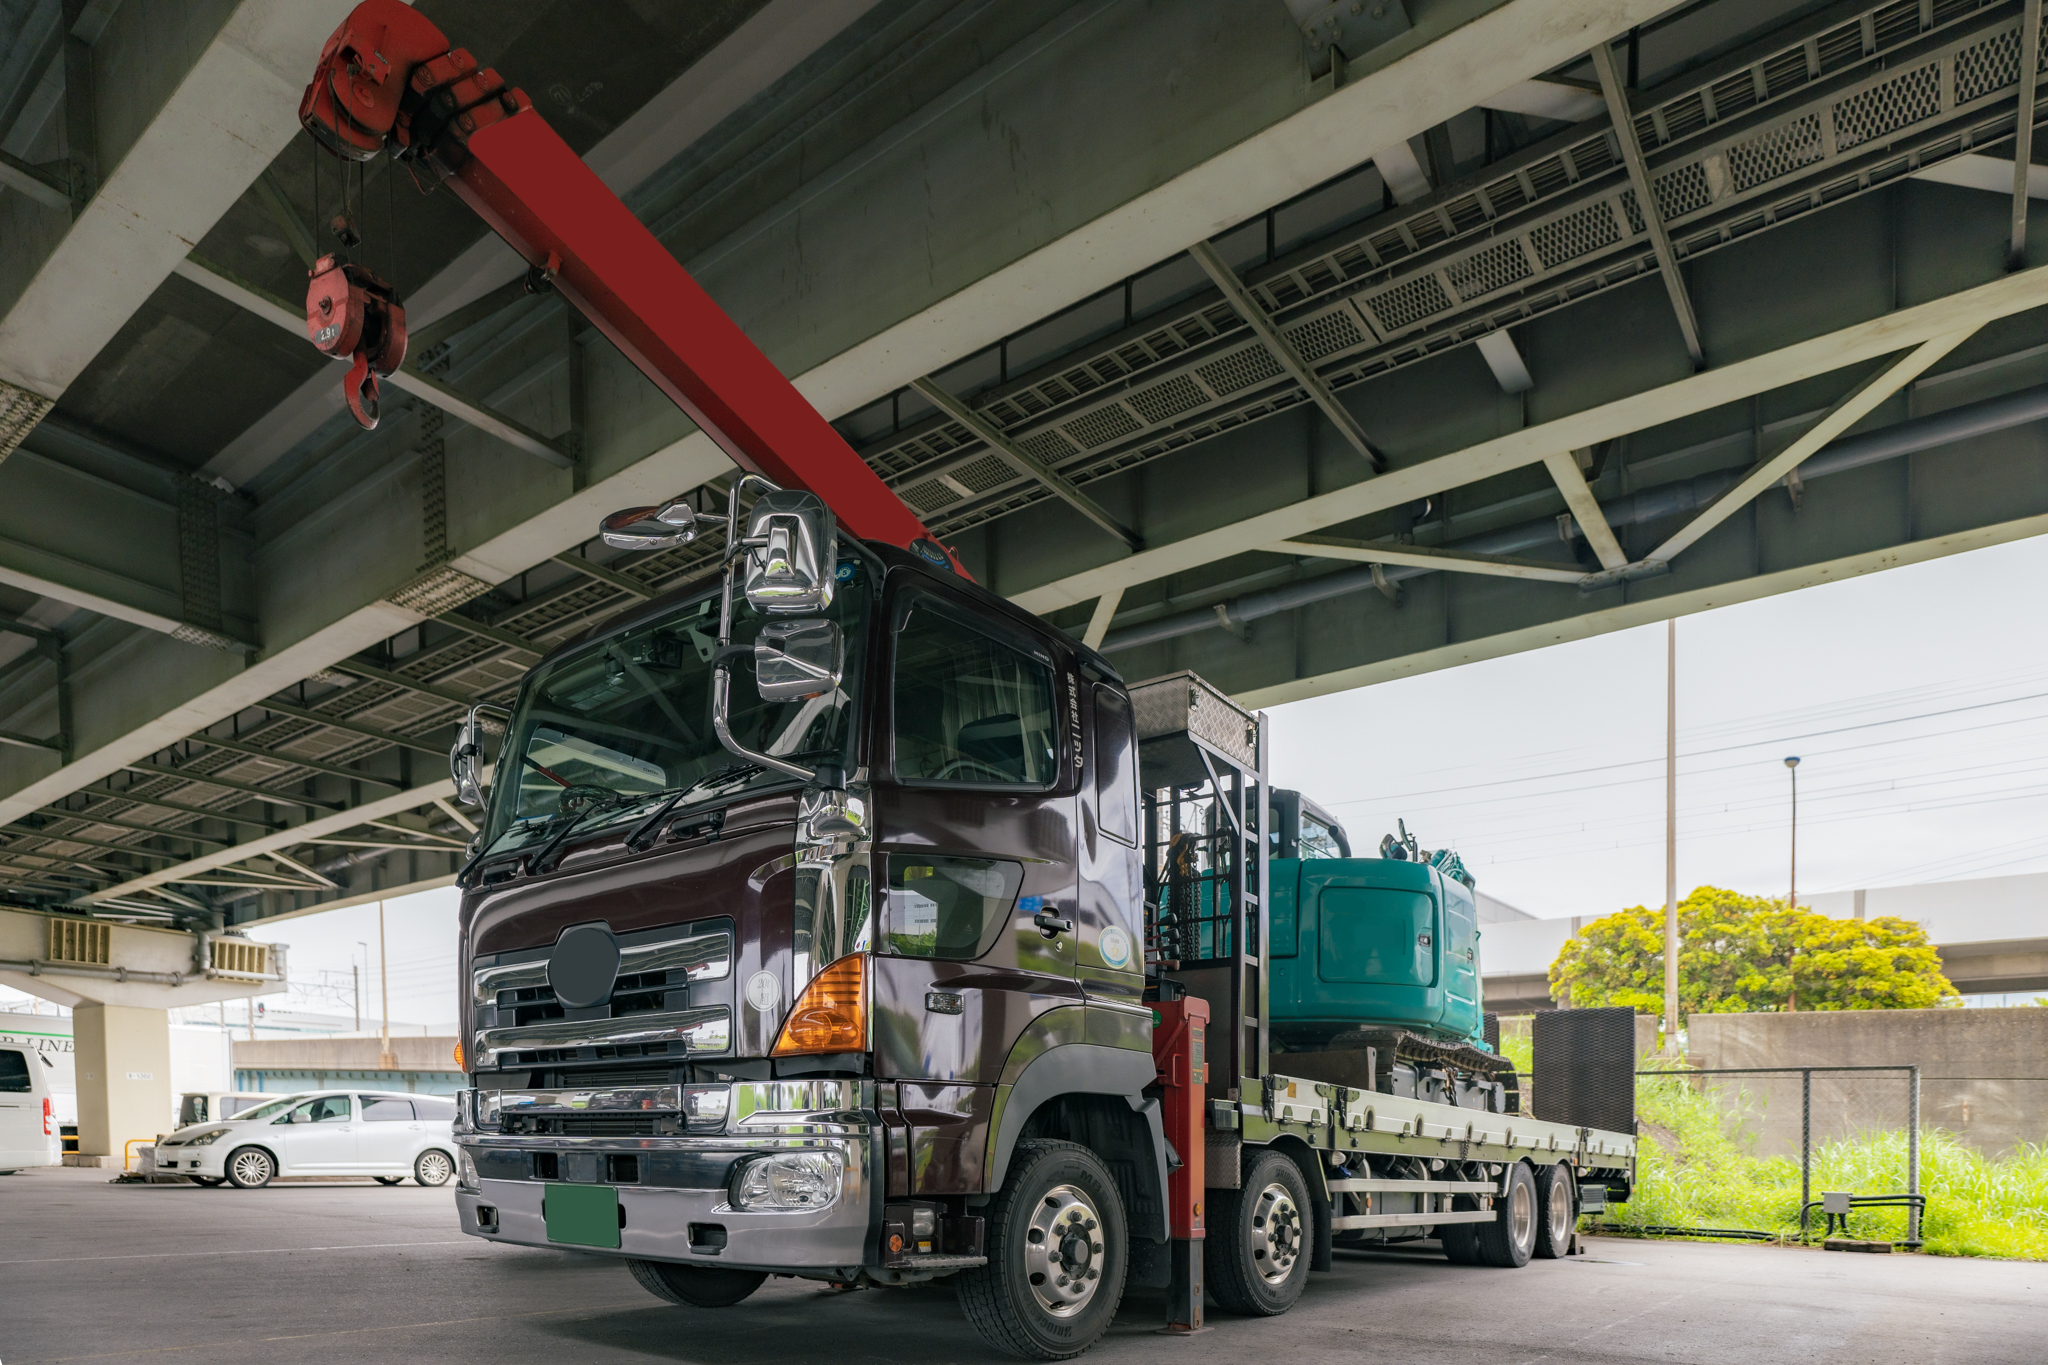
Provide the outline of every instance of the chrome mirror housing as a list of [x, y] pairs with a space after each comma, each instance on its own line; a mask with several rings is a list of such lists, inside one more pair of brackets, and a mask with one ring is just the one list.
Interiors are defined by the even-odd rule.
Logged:
[[509, 721], [509, 712], [500, 707], [478, 704], [469, 708], [459, 726], [449, 756], [450, 772], [455, 788], [455, 798], [466, 806], [479, 807], [485, 805], [486, 791], [482, 777], [483, 757], [481, 716], [487, 712]]
[[600, 536], [605, 544], [614, 548], [641, 551], [665, 550], [688, 543], [695, 539], [698, 530], [696, 512], [679, 497], [655, 507], [627, 508], [607, 516], [600, 522]]
[[831, 606], [837, 561], [835, 516], [817, 495], [803, 491], [779, 490], [763, 494], [751, 509], [746, 537], [743, 590], [748, 603], [765, 614], [786, 616], [822, 612]]
[[841, 682], [845, 659], [844, 641], [839, 625], [830, 620], [777, 620], [764, 623], [753, 648], [757, 691], [764, 701], [795, 701], [831, 691]]

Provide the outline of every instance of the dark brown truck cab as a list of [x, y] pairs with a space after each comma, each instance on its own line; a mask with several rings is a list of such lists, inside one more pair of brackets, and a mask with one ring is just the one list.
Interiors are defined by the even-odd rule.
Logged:
[[[984, 1265], [993, 1233], [1050, 1245], [1034, 1294], [1045, 1346], [1086, 1345], [1115, 1306], [1101, 1270], [1164, 1262], [1166, 1168], [1145, 984], [1135, 740], [1127, 688], [1104, 658], [970, 582], [909, 552], [840, 540], [826, 567], [840, 666], [830, 686], [782, 701], [756, 697], [756, 635], [775, 621], [734, 595], [729, 646], [720, 646], [721, 583], [691, 586], [628, 613], [548, 656], [526, 680], [507, 722], [477, 849], [462, 876], [462, 1032], [472, 1087], [465, 1105], [460, 1211], [466, 1232], [525, 1245], [582, 1247], [627, 1258], [651, 1290], [689, 1304], [731, 1301], [774, 1272], [841, 1282], [901, 1283]], [[1039, 1217], [1001, 1219], [1000, 1191], [1016, 1189], [1023, 1163]], [[808, 778], [736, 756], [744, 751], [811, 772]], [[732, 674], [724, 716], [718, 667]]]

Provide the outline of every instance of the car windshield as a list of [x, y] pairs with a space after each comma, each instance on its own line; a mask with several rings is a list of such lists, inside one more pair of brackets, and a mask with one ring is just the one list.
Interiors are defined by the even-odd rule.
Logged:
[[270, 1118], [282, 1112], [304, 1097], [301, 1095], [293, 1095], [280, 1098], [253, 1109], [236, 1114], [234, 1118], [239, 1121], [250, 1121]]
[[[716, 587], [660, 616], [542, 665], [526, 683], [498, 760], [483, 856], [497, 856], [561, 834], [564, 816], [579, 816], [584, 832], [643, 814], [680, 792], [686, 802], [728, 795], [755, 785], [788, 780], [784, 776], [738, 760], [718, 740], [711, 721], [712, 660], [718, 644], [719, 594]], [[750, 749], [799, 762], [844, 761], [872, 589], [869, 568], [851, 557], [839, 561], [834, 602], [826, 614], [838, 623], [848, 646], [842, 685], [799, 701], [763, 702], [756, 691], [751, 654], [741, 654], [731, 662], [729, 729], [737, 742]], [[735, 602], [733, 641], [750, 646], [766, 619], [740, 599]]]

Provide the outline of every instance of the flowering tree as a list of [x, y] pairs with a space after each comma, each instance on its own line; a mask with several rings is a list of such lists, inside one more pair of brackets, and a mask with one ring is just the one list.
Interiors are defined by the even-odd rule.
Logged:
[[[1959, 1000], [1922, 928], [1895, 916], [1858, 920], [1827, 917], [1771, 899], [1708, 886], [1698, 888], [1679, 905], [1680, 957], [1679, 997], [1682, 1014], [1702, 1013], [1934, 1007]], [[1638, 906], [1596, 920], [1568, 942], [1548, 972], [1552, 995], [1580, 1007], [1627, 1005], [1642, 1013], [1661, 1014], [1664, 1005], [1663, 910]]]

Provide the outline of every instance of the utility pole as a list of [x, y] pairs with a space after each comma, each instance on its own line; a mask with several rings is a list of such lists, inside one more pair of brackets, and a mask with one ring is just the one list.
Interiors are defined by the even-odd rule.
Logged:
[[380, 1028], [380, 1068], [388, 1070], [396, 1069], [395, 1059], [391, 1051], [389, 1027], [388, 966], [385, 931], [385, 904], [381, 899], [378, 903], [379, 925], [379, 951], [380, 985], [382, 997]]
[[1679, 1011], [1679, 936], [1677, 906], [1676, 795], [1676, 643], [1675, 618], [1667, 623], [1667, 680], [1666, 805], [1666, 884], [1664, 971], [1665, 1052], [1675, 1055], [1678, 1051]]
[[361, 1025], [360, 971], [358, 965], [352, 960], [351, 965], [352, 987], [354, 1003], [354, 1032], [361, 1033]]
[[1789, 772], [1791, 781], [1790, 860], [1788, 899], [1788, 908], [1796, 908], [1797, 796], [1797, 783], [1796, 772], [1800, 759], [1796, 756], [1788, 756], [1783, 761]]

